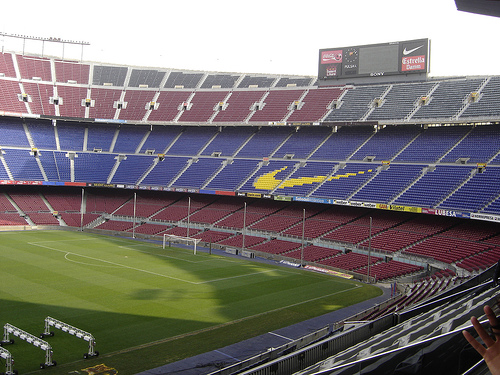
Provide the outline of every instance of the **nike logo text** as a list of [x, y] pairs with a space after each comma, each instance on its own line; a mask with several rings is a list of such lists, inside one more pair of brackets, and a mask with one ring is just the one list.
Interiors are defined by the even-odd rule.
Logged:
[[405, 56], [412, 53], [417, 50], [423, 47], [423, 45], [422, 45], [420, 46], [419, 46], [415, 48], [408, 50], [405, 48], [403, 51], [403, 55], [405, 55]]

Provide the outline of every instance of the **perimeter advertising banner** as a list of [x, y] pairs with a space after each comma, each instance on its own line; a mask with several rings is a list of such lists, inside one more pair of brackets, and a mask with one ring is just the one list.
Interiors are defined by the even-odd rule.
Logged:
[[429, 66], [430, 44], [429, 39], [419, 39], [414, 40], [367, 45], [321, 49], [319, 52], [319, 58], [318, 77], [320, 80], [331, 79], [365, 77], [373, 77], [391, 75], [421, 73], [429, 73]]

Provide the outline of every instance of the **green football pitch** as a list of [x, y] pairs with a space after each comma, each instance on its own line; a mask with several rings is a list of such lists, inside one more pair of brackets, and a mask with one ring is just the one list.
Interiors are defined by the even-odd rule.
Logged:
[[[99, 356], [84, 360], [82, 355], [88, 351], [88, 342], [53, 328], [55, 335], [44, 339], [51, 345], [57, 366], [40, 370], [40, 364], [45, 362], [45, 351], [11, 335], [16, 343], [4, 346], [12, 355], [15, 361], [14, 367], [20, 374], [33, 373], [58, 374], [87, 374], [84, 369], [100, 364], [116, 369], [119, 374], [131, 374], [212, 350], [351, 305], [381, 294], [381, 289], [354, 281], [302, 270], [198, 251], [196, 255], [190, 249], [170, 248], [163, 249], [160, 245], [130, 239], [68, 231], [21, 231], [17, 232], [0, 232], [0, 325], [10, 324], [36, 336], [43, 332], [45, 317], [51, 317], [91, 333], [95, 338]], [[0, 361], [0, 372], [4, 371], [5, 360]]]

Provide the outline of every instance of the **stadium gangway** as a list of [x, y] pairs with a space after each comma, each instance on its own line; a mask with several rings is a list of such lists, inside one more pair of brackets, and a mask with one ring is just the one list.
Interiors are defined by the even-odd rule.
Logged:
[[96, 344], [95, 339], [91, 333], [87, 332], [68, 324], [58, 320], [50, 317], [45, 317], [45, 327], [44, 331], [40, 336], [43, 338], [49, 336], [51, 337], [54, 336], [54, 332], [49, 331], [51, 326], [57, 329], [59, 329], [70, 334], [89, 342], [89, 348], [88, 353], [86, 353], [82, 356], [86, 359], [90, 357], [95, 357], [99, 355], [99, 352], [94, 349]]
[[10, 352], [2, 347], [0, 345], [0, 358], [4, 359], [5, 361], [5, 366], [6, 368], [5, 375], [10, 375], [17, 374], [17, 371], [14, 371], [12, 366], [14, 361]]
[[56, 366], [56, 362], [52, 360], [53, 351], [51, 345], [47, 342], [40, 338], [31, 334], [8, 323], [4, 324], [4, 334], [3, 338], [2, 345], [7, 344], [14, 344], [14, 340], [10, 338], [10, 333], [29, 343], [45, 351], [45, 363], [39, 365], [41, 369], [52, 366]]

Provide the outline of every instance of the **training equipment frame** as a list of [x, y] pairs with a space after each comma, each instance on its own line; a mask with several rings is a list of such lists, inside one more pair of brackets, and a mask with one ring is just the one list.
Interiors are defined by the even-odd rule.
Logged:
[[2, 345], [7, 344], [14, 344], [14, 340], [10, 338], [10, 333], [29, 343], [45, 351], [45, 363], [39, 365], [41, 369], [52, 366], [56, 366], [56, 362], [52, 360], [53, 351], [51, 345], [47, 342], [40, 338], [31, 334], [8, 323], [4, 324], [4, 333], [2, 342]]
[[44, 332], [39, 336], [42, 338], [49, 336], [50, 337], [54, 336], [54, 332], [50, 331], [51, 326], [55, 328], [59, 329], [70, 334], [89, 342], [89, 348], [88, 352], [83, 355], [84, 359], [91, 357], [95, 357], [99, 355], [99, 352], [94, 349], [96, 344], [95, 339], [91, 333], [87, 332], [68, 324], [56, 319], [49, 317], [45, 318], [45, 327]]
[[5, 359], [5, 366], [6, 368], [5, 375], [10, 375], [17, 374], [17, 370], [13, 370], [12, 366], [13, 366], [14, 361], [10, 352], [2, 347], [0, 345], [0, 358]]

